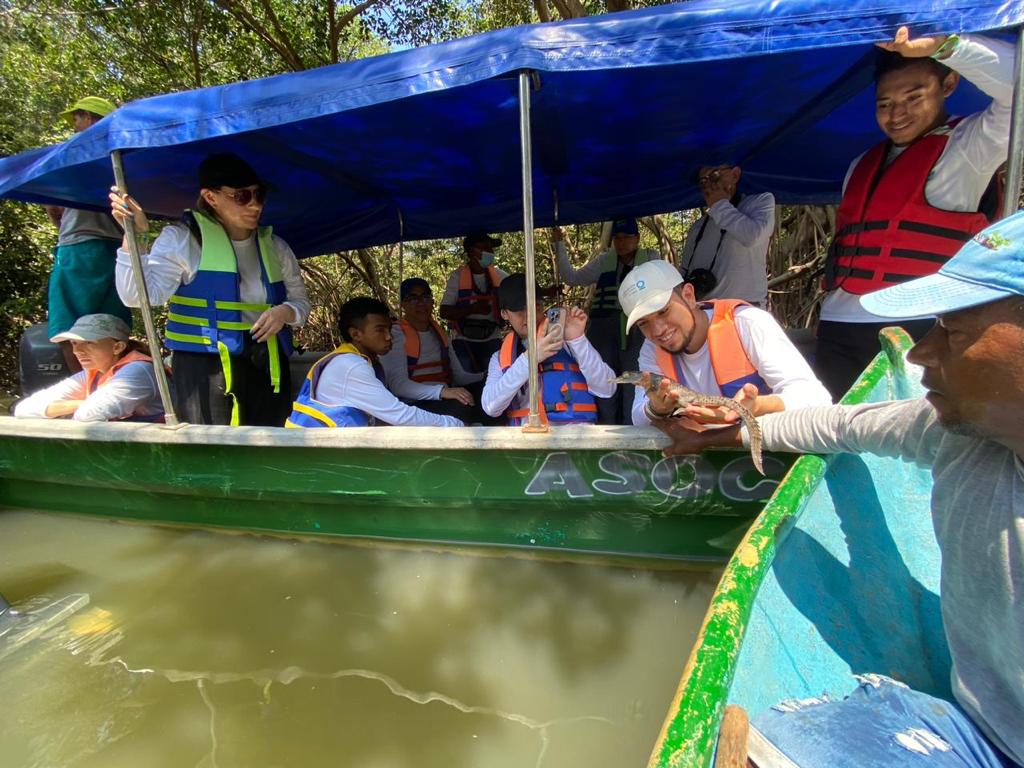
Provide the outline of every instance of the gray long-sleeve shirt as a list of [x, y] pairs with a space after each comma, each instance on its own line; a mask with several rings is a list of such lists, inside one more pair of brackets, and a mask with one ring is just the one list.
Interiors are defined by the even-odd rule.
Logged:
[[765, 449], [821, 453], [867, 453], [900, 458], [931, 470], [934, 482], [931, 500], [933, 524], [942, 556], [941, 583], [942, 616], [953, 662], [952, 687], [958, 703], [1000, 749], [1019, 764], [1024, 765], [1024, 529], [1024, 461], [1010, 449], [994, 441], [951, 433], [939, 424], [933, 408], [923, 399], [851, 406], [831, 406], [769, 415], [760, 419]]

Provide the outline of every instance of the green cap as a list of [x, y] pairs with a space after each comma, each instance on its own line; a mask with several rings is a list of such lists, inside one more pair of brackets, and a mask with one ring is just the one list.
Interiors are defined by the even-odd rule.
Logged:
[[107, 115], [114, 111], [117, 107], [110, 101], [101, 97], [91, 96], [86, 96], [76, 102], [60, 114], [70, 125], [74, 126], [73, 115], [76, 111], [84, 111], [96, 114], [102, 117]]

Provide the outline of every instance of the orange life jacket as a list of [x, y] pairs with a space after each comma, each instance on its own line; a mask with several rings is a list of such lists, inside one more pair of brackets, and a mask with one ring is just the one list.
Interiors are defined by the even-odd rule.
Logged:
[[[494, 322], [498, 324], [502, 323], [498, 301], [498, 287], [502, 280], [496, 269], [492, 266], [485, 269], [487, 287], [485, 293], [478, 293], [473, 278], [473, 274], [468, 265], [464, 264], [459, 269], [459, 286], [455, 306], [462, 306], [466, 307], [478, 301], [487, 301], [490, 305], [490, 313]], [[461, 321], [451, 321], [450, 325], [457, 330], [461, 330]]]
[[[698, 308], [702, 311], [709, 307], [714, 309], [708, 332], [707, 342], [715, 378], [723, 396], [732, 397], [747, 383], [755, 383], [760, 394], [770, 394], [771, 390], [760, 376], [743, 347], [735, 325], [735, 310], [739, 307], [751, 305], [741, 300], [716, 300], [699, 304]], [[661, 373], [672, 380], [689, 387], [683, 374], [679, 356], [655, 345], [656, 357]]]
[[[141, 362], [152, 363], [153, 359], [149, 356], [135, 350], [131, 350], [114, 364], [111, 368], [104, 372], [93, 369], [86, 370], [86, 389], [87, 395], [91, 395], [110, 380], [123, 367], [134, 362]], [[159, 423], [163, 423], [165, 419], [164, 414], [160, 413], [147, 416], [131, 415], [119, 420], [134, 421], [141, 421]]]
[[825, 289], [830, 290], [841, 287], [847, 292], [860, 295], [935, 272], [969, 240], [991, 222], [983, 213], [950, 211], [931, 206], [925, 198], [925, 187], [933, 168], [947, 146], [948, 134], [928, 134], [913, 142], [888, 166], [884, 165], [892, 143], [884, 140], [868, 151], [854, 167], [837, 213], [836, 233], [828, 255], [825, 274]]
[[[405, 338], [405, 349], [409, 379], [418, 382], [431, 382], [448, 384], [451, 380], [451, 370], [448, 337], [437, 322], [431, 318], [430, 324], [433, 330], [439, 338], [441, 350], [441, 359], [422, 363], [419, 362], [420, 352], [420, 343], [419, 332], [407, 320], [403, 319], [399, 321]], [[429, 373], [416, 373], [423, 369], [439, 369]]]

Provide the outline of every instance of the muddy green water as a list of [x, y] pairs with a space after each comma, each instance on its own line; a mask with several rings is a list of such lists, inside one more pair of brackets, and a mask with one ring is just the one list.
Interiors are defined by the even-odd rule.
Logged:
[[37, 513], [0, 511], [0, 589], [12, 602], [87, 593], [90, 604], [51, 631], [0, 660], [0, 764], [6, 768], [71, 766], [105, 768], [175, 766], [214, 768], [353, 766], [363, 768], [643, 767], [655, 740], [719, 573], [706, 571], [672, 572], [271, 538], [196, 530], [177, 530]]

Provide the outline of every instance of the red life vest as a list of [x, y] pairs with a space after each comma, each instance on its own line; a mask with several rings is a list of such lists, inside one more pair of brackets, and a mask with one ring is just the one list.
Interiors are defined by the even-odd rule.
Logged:
[[860, 295], [935, 272], [974, 235], [990, 223], [983, 213], [950, 211], [933, 207], [925, 199], [925, 186], [933, 168], [945, 149], [950, 135], [933, 133], [917, 139], [886, 167], [884, 163], [891, 146], [889, 140], [877, 144], [864, 155], [853, 170], [837, 213], [836, 232], [827, 260], [825, 286], [828, 291], [841, 287], [847, 292]]
[[[150, 363], [154, 362], [151, 357], [135, 350], [132, 350], [121, 358], [109, 369], [105, 372], [101, 372], [95, 369], [86, 370], [86, 389], [87, 395], [91, 395], [110, 380], [123, 367], [134, 362], [143, 362]], [[165, 419], [164, 413], [145, 416], [133, 414], [118, 420], [133, 421], [139, 421], [157, 423], [164, 423]]]
[[[459, 269], [459, 286], [455, 306], [467, 307], [478, 301], [485, 301], [490, 303], [490, 312], [494, 322], [500, 325], [502, 321], [498, 301], [498, 287], [502, 280], [496, 269], [492, 266], [485, 269], [487, 287], [485, 293], [478, 293], [476, 287], [472, 272], [468, 265], [464, 264]], [[457, 330], [461, 330], [461, 321], [451, 321], [450, 325]]]
[[[431, 327], [438, 337], [441, 349], [441, 359], [420, 363], [420, 343], [419, 332], [407, 320], [403, 319], [399, 322], [404, 335], [405, 352], [407, 359], [408, 376], [411, 381], [420, 382], [449, 384], [451, 377], [451, 373], [448, 337], [437, 322], [431, 318]], [[428, 373], [416, 373], [423, 369], [435, 369]]]
[[[708, 332], [707, 344], [709, 349], [714, 375], [723, 396], [732, 397], [747, 383], [756, 384], [760, 395], [770, 394], [771, 390], [759, 374], [744, 350], [735, 325], [735, 311], [737, 307], [750, 306], [747, 302], [739, 300], [715, 300], [697, 305], [701, 311], [713, 306], [713, 313]], [[675, 381], [689, 387], [683, 374], [679, 356], [655, 345], [656, 359], [662, 374]]]
[[[543, 406], [539, 413], [541, 423], [597, 423], [597, 405], [587, 385], [586, 380], [572, 355], [563, 347], [557, 354], [540, 363], [539, 396]], [[499, 362], [502, 373], [508, 369], [522, 351], [523, 346], [516, 333], [511, 331], [503, 340], [499, 356]], [[505, 414], [511, 426], [519, 426], [526, 422], [530, 412], [528, 408], [508, 409]]]

